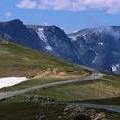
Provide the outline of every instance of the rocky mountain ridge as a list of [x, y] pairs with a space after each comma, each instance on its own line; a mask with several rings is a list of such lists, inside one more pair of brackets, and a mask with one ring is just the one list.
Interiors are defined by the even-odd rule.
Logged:
[[34, 49], [46, 52], [55, 56], [57, 56], [66, 60], [70, 62], [75, 63], [93, 68], [94, 68], [99, 71], [110, 72], [120, 74], [120, 27], [118, 26], [114, 26], [95, 28], [90, 28], [78, 31], [79, 32], [72, 33], [67, 35], [63, 30], [56, 26], [50, 26], [30, 25], [24, 25], [23, 22], [17, 19], [18, 20], [14, 20], [7, 22], [1, 22], [0, 25], [0, 36], [9, 40], [10, 41], [21, 44]]

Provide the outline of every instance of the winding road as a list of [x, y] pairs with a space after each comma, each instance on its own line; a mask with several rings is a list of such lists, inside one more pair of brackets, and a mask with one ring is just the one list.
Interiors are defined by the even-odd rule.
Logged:
[[85, 76], [80, 78], [76, 80], [68, 80], [56, 82], [49, 83], [35, 86], [33, 87], [20, 90], [13, 91], [9, 92], [4, 92], [0, 93], [0, 100], [9, 98], [15, 96], [23, 94], [37, 89], [41, 89], [51, 87], [58, 85], [68, 84], [72, 83], [76, 83], [86, 81], [94, 80], [101, 79], [101, 75], [98, 73], [94, 73], [89, 76], [86, 76], [85, 78]]
[[[118, 105], [106, 105], [98, 104], [86, 103], [76, 102], [78, 103], [74, 102], [68, 102], [65, 104], [70, 105], [75, 105], [89, 108], [103, 109], [110, 111], [120, 113], [120, 106]], [[62, 102], [62, 104], [63, 104], [63, 103]]]
[[120, 113], [120, 106], [116, 105], [105, 105], [93, 104], [85, 103], [81, 103], [78, 105], [85, 107], [93, 108], [100, 109], [105, 109], [106, 110], [115, 112]]
[[[90, 76], [82, 77], [77, 80], [68, 80], [56, 82], [44, 84], [42, 85], [38, 85], [33, 87], [20, 90], [8, 92], [4, 92], [0, 93], [0, 100], [6, 99], [11, 97], [19, 95], [30, 92], [31, 91], [38, 89], [41, 89], [51, 87], [58, 85], [61, 85], [73, 83], [77, 83], [81, 82], [86, 81], [98, 80], [102, 78], [102, 74], [98, 73], [94, 72], [96, 73], [91, 74]], [[95, 104], [83, 103], [79, 103], [79, 105], [86, 107], [92, 107], [98, 109], [103, 109], [115, 112], [120, 113], [120, 106], [110, 105], [101, 105]], [[77, 104], [76, 102], [75, 104]]]

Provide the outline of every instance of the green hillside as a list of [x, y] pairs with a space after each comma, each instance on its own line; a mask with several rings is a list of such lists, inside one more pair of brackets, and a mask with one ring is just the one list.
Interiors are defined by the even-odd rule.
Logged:
[[[58, 85], [51, 87], [41, 89], [37, 89], [29, 92], [6, 99], [0, 99], [0, 120], [16, 120], [16, 119], [20, 120], [24, 119], [25, 120], [37, 120], [44, 116], [43, 120], [60, 120], [60, 116], [62, 120], [78, 120], [78, 119], [74, 119], [70, 117], [74, 110], [66, 112], [65, 113], [66, 107], [69, 111], [70, 107], [66, 102], [75, 102], [75, 103], [79, 102], [86, 103], [84, 102], [91, 103], [115, 105], [120, 105], [120, 76], [100, 74], [104, 76], [100, 80], [84, 81], [81, 82], [62, 85]], [[51, 56], [46, 53], [36, 51], [4, 40], [0, 40], [0, 77], [7, 76], [25, 76], [30, 78], [31, 80], [26, 81], [11, 87], [1, 89], [0, 92], [4, 92], [6, 93], [12, 91], [24, 89], [33, 87], [39, 85], [55, 82], [59, 80], [64, 80], [73, 78], [77, 79], [84, 75], [89, 75], [90, 71], [77, 67], [58, 58]], [[106, 119], [107, 120], [119, 120], [120, 116], [119, 113], [109, 111], [101, 109], [91, 109], [97, 113], [104, 114]], [[89, 110], [88, 108], [83, 108], [85, 109], [85, 115], [82, 111], [79, 113], [83, 116], [88, 114]], [[79, 119], [80, 120], [88, 120], [88, 118], [84, 119]], [[62, 104], [58, 103], [62, 101]], [[83, 109], [81, 106], [80, 108], [81, 110]], [[55, 104], [51, 104], [51, 102], [54, 103]], [[100, 120], [105, 120], [104, 118]]]
[[42, 74], [46, 72], [46, 71], [50, 73], [50, 72], [55, 74], [59, 73], [64, 72], [64, 74], [82, 74], [87, 72], [87, 71], [82, 69], [73, 67], [74, 66], [57, 58], [49, 55], [45, 53], [41, 52], [38, 52], [29, 48], [24, 47], [20, 45], [18, 45], [14, 43], [8, 42], [4, 40], [0, 40], [0, 77], [7, 76], [22, 76], [33, 77], [33, 76]]

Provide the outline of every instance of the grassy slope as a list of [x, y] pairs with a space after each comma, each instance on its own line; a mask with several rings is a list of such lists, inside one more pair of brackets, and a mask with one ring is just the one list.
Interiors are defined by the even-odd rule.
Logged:
[[72, 66], [71, 64], [67, 63], [62, 60], [58, 59], [59, 58], [54, 57], [42, 52], [38, 52], [34, 50], [18, 45], [13, 43], [7, 42], [3, 40], [0, 40], [0, 77], [7, 76], [33, 76], [42, 72], [44, 72], [48, 70], [54, 71], [54, 69], [58, 72], [67, 72], [69, 74], [70, 71], [70, 75], [73, 71], [77, 71], [78, 74], [83, 73], [84, 73], [84, 70], [82, 68], [81, 70]]
[[[96, 81], [88, 83], [73, 84], [61, 86], [54, 87], [42, 90], [38, 90], [31, 92], [32, 96], [33, 94], [38, 95], [49, 96], [53, 98], [57, 98], [55, 99], [62, 101], [60, 100], [65, 101], [77, 101], [95, 99], [109, 98], [116, 97], [120, 97], [120, 83], [119, 85], [117, 84], [118, 85], [105, 81], [102, 80], [97, 82]], [[55, 91], [57, 92], [52, 92]]]
[[[11, 74], [18, 75], [25, 75], [30, 76], [31, 74], [33, 75], [41, 71], [44, 71], [48, 69], [52, 69], [57, 68], [57, 71], [64, 71], [69, 74], [81, 74], [85, 72], [83, 69], [79, 69], [74, 67], [70, 64], [51, 56], [47, 55], [47, 54], [31, 50], [31, 49], [20, 46], [13, 43], [0, 42], [0, 70], [0, 74], [1, 76], [6, 75], [13, 75]], [[105, 102], [107, 98], [112, 104], [111, 98], [118, 99], [116, 100], [117, 102], [120, 96], [120, 76], [109, 75], [105, 75], [104, 77], [105, 79], [109, 79], [110, 81], [103, 80], [90, 82], [91, 83], [73, 84], [67, 85], [54, 87], [42, 90], [33, 91], [33, 92], [26, 95], [30, 95], [34, 95], [32, 94], [43, 96], [49, 96], [54, 98], [58, 100], [73, 101], [71, 100], [80, 101], [96, 101], [96, 98], [98, 102], [99, 103], [98, 99], [99, 100], [103, 99]], [[5, 90], [5, 91], [21, 89], [40, 84], [42, 84], [55, 81], [56, 80], [61, 80], [59, 79], [51, 79], [47, 78], [46, 82], [43, 79], [27, 81], [10, 88], [4, 88], [3, 91]], [[119, 104], [119, 102], [116, 103]], [[52, 92], [55, 91], [57, 92]]]
[[115, 94], [111, 97], [110, 96], [107, 98], [103, 98], [99, 99], [95, 100], [97, 99], [86, 100], [83, 102], [88, 102], [100, 104], [106, 104], [115, 105], [113, 104], [118, 105], [120, 105], [120, 75], [112, 75], [108, 74], [106, 75], [102, 78], [106, 80], [104, 80], [110, 87], [110, 85], [115, 87], [113, 88], [115, 89], [111, 89], [112, 92], [110, 92]]
[[[8, 91], [22, 89], [34, 86], [40, 84], [42, 84], [55, 81], [74, 78], [74, 77], [78, 77], [84, 74], [88, 73], [88, 71], [81, 68], [75, 67], [71, 64], [64, 61], [55, 57], [51, 56], [46, 53], [36, 51], [29, 48], [24, 47], [20, 45], [2, 40], [0, 40], [0, 77], [21, 76], [32, 77], [38, 75], [38, 76], [40, 75], [43, 77], [37, 78], [32, 79], [34, 80], [26, 81], [24, 82], [19, 84], [12, 87], [4, 88], [1, 90], [0, 91]], [[64, 73], [66, 74], [61, 77], [60, 75], [56, 75], [60, 73]], [[45, 73], [49, 72], [48, 73], [48, 74]], [[52, 77], [50, 76], [51, 74], [52, 76]]]
[[[52, 97], [58, 100], [70, 101], [74, 100], [79, 101], [79, 100], [83, 100], [85, 101], [81, 101], [84, 102], [86, 101], [84, 100], [96, 98], [100, 101], [94, 101], [88, 100], [87, 102], [97, 103], [101, 103], [101, 98], [105, 97], [118, 96], [119, 96], [120, 92], [120, 88], [119, 84], [116, 83], [116, 81], [119, 82], [118, 77], [111, 80], [114, 82], [112, 82], [104, 80], [88, 82], [84, 82], [81, 84], [73, 84], [48, 88], [42, 90], [38, 90], [22, 95], [11, 98], [8, 100], [1, 102], [0, 103], [0, 119], [3, 120], [9, 119], [10, 120], [16, 120], [16, 119], [20, 120], [22, 119], [27, 120], [31, 120], [36, 119], [37, 115], [45, 115], [47, 118], [44, 120], [58, 120], [58, 116], [62, 115], [63, 110], [64, 106], [63, 103], [61, 106], [60, 104], [58, 105], [55, 104], [47, 105], [42, 104], [42, 102], [35, 103], [30, 102], [30, 103], [26, 101], [29, 95], [30, 96], [47, 96]], [[97, 110], [105, 113], [107, 119], [110, 120], [119, 120], [120, 116], [120, 114], [111, 112], [109, 111], [99, 110]], [[120, 102], [114, 103], [117, 101], [114, 99], [111, 101], [110, 99], [109, 104], [120, 104]], [[108, 101], [106, 101], [105, 104], [108, 104]], [[102, 104], [104, 104], [104, 102], [102, 99]], [[108, 77], [110, 76], [105, 76]]]
[[[120, 77], [118, 77], [114, 76], [114, 80], [112, 77], [110, 80], [110, 76], [106, 75], [105, 78], [109, 78], [110, 81], [104, 80], [99, 80], [87, 82], [78, 83], [74, 84], [65, 85], [52, 87], [40, 90], [39, 89], [26, 94], [23, 96], [31, 96], [35, 95], [40, 96], [48, 96], [58, 100], [59, 101], [78, 101], [94, 103], [111, 104], [115, 104], [120, 105], [120, 82], [119, 84]], [[52, 92], [55, 91], [57, 92]]]
[[[101, 104], [105, 104], [120, 105], [120, 82], [119, 84], [120, 77], [118, 76], [113, 76], [112, 78], [108, 75], [104, 76], [108, 78], [109, 78], [110, 81], [104, 80], [97, 80], [86, 82], [87, 81], [80, 83], [64, 85], [61, 85], [48, 88], [47, 88], [40, 90], [39, 89], [14, 98], [12, 100], [18, 101], [20, 102], [21, 100], [24, 101], [24, 97], [27, 96], [47, 96], [55, 99], [59, 101], [76, 101], [85, 102]], [[18, 89], [18, 86], [17, 87]], [[13, 88], [14, 90], [14, 87]], [[54, 91], [56, 92], [53, 92]]]
[[[50, 108], [45, 108], [45, 106], [39, 106], [35, 104], [26, 104], [24, 101], [24, 96], [31, 96], [35, 95], [40, 96], [48, 96], [56, 99], [62, 101], [85, 101], [95, 103], [103, 103], [108, 104], [108, 100], [100, 100], [104, 98], [109, 99], [109, 104], [120, 104], [118, 98], [119, 100], [120, 94], [120, 86], [119, 82], [120, 78], [119, 76], [112, 76], [108, 75], [104, 77], [113, 81], [108, 81], [104, 80], [88, 82], [77, 84], [72, 84], [61, 86], [54, 87], [41, 90], [37, 90], [23, 95], [11, 98], [8, 102], [2, 103], [4, 102], [0, 102], [0, 119], [6, 120], [7, 119], [11, 120], [16, 119], [16, 118], [21, 120], [22, 118], [25, 120], [29, 120], [34, 118], [36, 114], [41, 113], [47, 113], [49, 117], [47, 118], [53, 119], [54, 113], [61, 107], [57, 107], [55, 110], [51, 105]], [[40, 71], [44, 71], [48, 70], [48, 68], [52, 70], [57, 68], [57, 71], [64, 72], [68, 74], [82, 74], [86, 72], [82, 69], [79, 69], [72, 66], [72, 65], [65, 62], [54, 57], [52, 57], [44, 53], [39, 52], [31, 50], [31, 49], [11, 43], [1, 42], [0, 40], [0, 76], [33, 76], [40, 72]], [[44, 82], [42, 81], [38, 81], [34, 82], [34, 80], [28, 81], [30, 82], [20, 84], [17, 88], [31, 85], [41, 84]], [[119, 115], [118, 117], [114, 117], [114, 120], [119, 120]], [[49, 80], [45, 81], [49, 83]], [[112, 97], [113, 100], [111, 100]], [[117, 101], [117, 103], [114, 102]], [[52, 92], [55, 91], [57, 92]]]
[[[0, 120], [40, 120], [40, 116], [44, 116], [46, 117], [42, 120], [79, 120], [77, 119], [69, 119], [70, 114], [71, 116], [72, 111], [68, 114], [69, 113], [65, 114], [62, 113], [64, 113], [65, 105], [63, 104], [64, 105], [55, 104], [49, 105], [45, 105], [29, 103], [10, 103], [6, 104], [2, 103], [4, 104], [0, 104]], [[120, 116], [119, 114], [106, 111], [102, 110], [98, 110], [98, 113], [102, 112], [102, 113], [104, 112], [106, 116], [106, 119], [104, 120], [119, 120]], [[60, 119], [59, 116], [64, 116], [62, 115], [67, 116], [63, 119]], [[89, 120], [87, 119], [81, 119], [83, 118], [79, 119], [80, 120]]]
[[[102, 103], [108, 104], [108, 100], [100, 100], [103, 98], [109, 98], [110, 100], [109, 104], [120, 104], [119, 99], [118, 101], [120, 94], [120, 87], [119, 83], [120, 77], [118, 76], [116, 77], [112, 76], [112, 81], [104, 81], [106, 80], [88, 82], [77, 84], [72, 84], [61, 86], [54, 87], [41, 90], [37, 90], [23, 95], [11, 98], [8, 100], [4, 102], [0, 102], [0, 120], [16, 120], [16, 119], [20, 120], [22, 119], [27, 120], [31, 120], [36, 119], [37, 114], [45, 114], [47, 115], [47, 119], [51, 120], [55, 119], [57, 120], [57, 116], [61, 115], [60, 114], [63, 109], [63, 105], [56, 106], [55, 104], [50, 106], [27, 103], [25, 103], [25, 100], [26, 96], [34, 96], [32, 95], [41, 96], [47, 96], [63, 101], [79, 101], [97, 103]], [[30, 49], [11, 43], [6, 44], [6, 42], [1, 42], [0, 40], [0, 76], [10, 76], [14, 75], [15, 76], [33, 76], [40, 72], [41, 71], [46, 71], [48, 68], [52, 70], [57, 68], [57, 71], [67, 72], [65, 73], [69, 74], [80, 74], [80, 75], [86, 72], [82, 69], [79, 69], [72, 66], [72, 65], [65, 62], [54, 57], [52, 57], [44, 53], [34, 51]], [[14, 88], [10, 88], [7, 90], [14, 90], [28, 87], [32, 85], [41, 84], [54, 81], [52, 80], [54, 79], [48, 79], [45, 81], [39, 80], [33, 80], [25, 82], [13, 87]], [[115, 113], [106, 112], [107, 117], [111, 120], [119, 120], [120, 115]], [[104, 77], [111, 80], [111, 76], [106, 76]], [[112, 97], [115, 97], [115, 99], [111, 100]], [[57, 92], [52, 92], [55, 91]], [[97, 99], [99, 100], [94, 100]]]

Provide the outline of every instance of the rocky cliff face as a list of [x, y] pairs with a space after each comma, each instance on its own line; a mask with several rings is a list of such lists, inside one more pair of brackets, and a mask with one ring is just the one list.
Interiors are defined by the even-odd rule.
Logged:
[[112, 72], [116, 73], [120, 73], [120, 27], [104, 27], [100, 28], [88, 29], [82, 30], [80, 31], [75, 33], [69, 34], [69, 38], [70, 37], [74, 47], [76, 47], [78, 52], [78, 55], [82, 61], [82, 64], [94, 68], [98, 70]]
[[69, 61], [72, 62], [78, 62], [78, 60], [76, 58], [77, 56], [75, 52], [75, 49], [73, 48], [71, 40], [70, 40], [63, 30], [55, 26], [34, 26], [30, 25], [32, 26], [28, 26], [28, 28], [32, 28], [35, 32], [36, 30], [36, 32], [40, 39], [44, 42], [45, 46], [44, 47], [44, 51], [45, 51], [56, 56], [64, 58], [64, 59]]
[[29, 25], [25, 25], [19, 20], [12, 20], [14, 21], [5, 22], [1, 22], [0, 25], [0, 37], [3, 37], [10, 41], [24, 45], [28, 47], [50, 53], [51, 54], [62, 58], [71, 62], [76, 63], [90, 67], [102, 71], [112, 72], [116, 73], [120, 73], [120, 27], [112, 26], [114, 27], [104, 27], [98, 28], [86, 29], [79, 31], [75, 33], [72, 33], [68, 35], [61, 29], [55, 26], [49, 26]]

